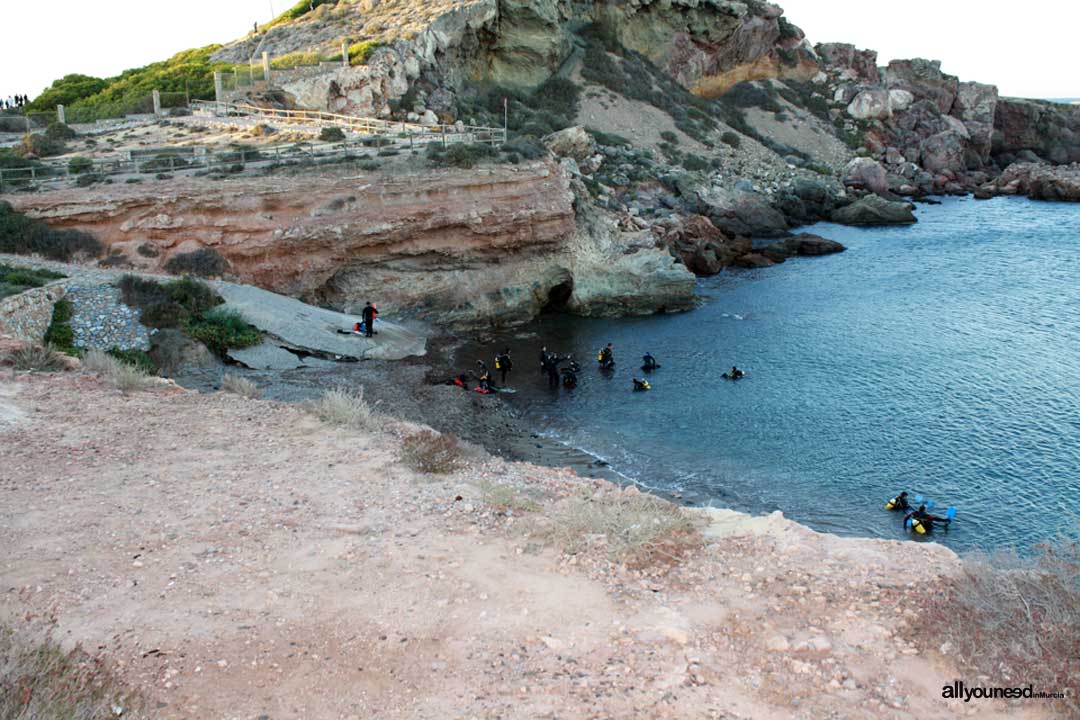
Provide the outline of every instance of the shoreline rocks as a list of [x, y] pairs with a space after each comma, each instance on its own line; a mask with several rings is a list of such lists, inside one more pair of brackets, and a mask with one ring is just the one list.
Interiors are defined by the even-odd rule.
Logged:
[[845, 207], [838, 209], [832, 213], [831, 220], [839, 224], [861, 226], [871, 226], [909, 224], [917, 221], [913, 213], [913, 206], [905, 202], [891, 201], [876, 195], [869, 195]]

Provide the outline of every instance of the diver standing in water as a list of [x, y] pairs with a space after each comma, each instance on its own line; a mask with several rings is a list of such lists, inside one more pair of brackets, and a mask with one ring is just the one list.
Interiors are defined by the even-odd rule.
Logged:
[[495, 369], [500, 372], [500, 384], [505, 386], [506, 382], [506, 378], [512, 367], [512, 362], [510, 358], [510, 349], [505, 347], [501, 354], [497, 355], [494, 362]]
[[598, 354], [598, 362], [601, 370], [609, 370], [614, 368], [615, 362], [613, 352], [613, 343], [608, 343], [605, 347], [600, 350]]
[[657, 362], [654, 356], [653, 356], [647, 351], [643, 357], [643, 364], [641, 369], [647, 372], [650, 372], [658, 369], [661, 367]]

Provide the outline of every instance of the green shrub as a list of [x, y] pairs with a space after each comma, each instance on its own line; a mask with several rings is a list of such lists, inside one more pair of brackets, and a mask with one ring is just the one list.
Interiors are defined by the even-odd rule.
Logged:
[[74, 332], [70, 324], [74, 314], [74, 305], [66, 299], [59, 299], [54, 306], [51, 322], [44, 337], [46, 345], [56, 350], [72, 356], [78, 356], [81, 352], [74, 346]]
[[76, 230], [54, 230], [37, 220], [12, 210], [7, 206], [8, 210], [0, 212], [0, 252], [25, 255], [36, 254], [55, 260], [67, 262], [77, 255], [97, 257], [103, 253], [103, 247], [99, 241], [87, 232]]
[[676, 133], [669, 131], [660, 131], [660, 137], [667, 142], [671, 144], [676, 145], [679, 143], [679, 139]]
[[55, 141], [62, 142], [67, 140], [71, 140], [77, 137], [77, 133], [66, 124], [55, 121], [49, 124], [46, 130], [45, 134], [48, 139]]
[[345, 141], [345, 135], [344, 131], [336, 127], [325, 127], [320, 131], [319, 140], [323, 142], [337, 143]]
[[6, 265], [0, 264], [0, 283], [11, 288], [17, 293], [27, 289], [40, 287], [53, 280], [64, 278], [62, 274], [46, 270], [41, 270], [13, 267]]
[[377, 41], [366, 41], [360, 42], [350, 45], [348, 49], [350, 65], [362, 65], [366, 64], [376, 49], [382, 45]]
[[597, 143], [604, 146], [615, 147], [630, 147], [633, 145], [631, 141], [622, 136], [613, 133], [609, 133], [587, 126], [586, 129], [589, 134], [594, 137]]
[[108, 82], [102, 79], [78, 74], [70, 74], [55, 81], [40, 95], [31, 102], [28, 107], [33, 112], [43, 112], [52, 111], [59, 105], [72, 106], [78, 101], [100, 93], [108, 87]]
[[688, 154], [683, 156], [681, 163], [684, 168], [689, 171], [705, 171], [709, 169], [710, 165], [709, 161], [700, 157]]
[[500, 150], [505, 153], [514, 153], [526, 160], [533, 160], [549, 156], [549, 150], [533, 136], [517, 137], [503, 144]]
[[157, 366], [147, 353], [141, 350], [133, 349], [124, 350], [117, 347], [113, 347], [108, 351], [108, 355], [126, 364], [135, 368], [148, 375], [153, 375], [157, 374], [158, 370]]
[[495, 156], [495, 149], [488, 145], [482, 144], [476, 144], [454, 143], [445, 149], [436, 144], [429, 145], [428, 152], [429, 162], [436, 166], [445, 167], [450, 166], [465, 169], [471, 169], [483, 159]]
[[721, 137], [721, 141], [725, 144], [733, 148], [738, 149], [741, 145], [741, 137], [738, 133], [731, 131], [725, 131]]
[[[10, 364], [16, 371], [25, 372], [58, 372], [64, 370], [66, 366], [60, 356], [50, 348], [32, 345], [28, 345], [8, 352], [1, 358], [4, 364]], [[0, 707], [2, 707], [4, 694], [0, 692]], [[0, 670], [4, 667], [0, 662]]]
[[188, 277], [162, 284], [156, 281], [125, 274], [118, 283], [123, 303], [141, 310], [140, 321], [145, 326], [158, 329], [182, 327], [191, 320], [202, 315], [223, 302], [220, 296], [204, 283]]
[[183, 329], [189, 336], [203, 343], [223, 357], [229, 348], [244, 348], [259, 344], [262, 339], [261, 333], [247, 322], [238, 311], [219, 308], [206, 313], [201, 317], [187, 322]]
[[63, 141], [51, 139], [42, 134], [26, 134], [14, 149], [15, 153], [23, 157], [49, 157], [65, 153], [67, 149]]
[[271, 59], [271, 69], [276, 70], [287, 70], [302, 66], [314, 66], [320, 64], [324, 59], [320, 52], [314, 51], [307, 52], [303, 51], [294, 51]]
[[81, 156], [75, 156], [69, 160], [68, 167], [69, 172], [73, 174], [82, 174], [91, 171], [95, 165], [91, 159]]
[[177, 275], [188, 274], [204, 277], [214, 277], [223, 275], [228, 269], [228, 263], [217, 251], [211, 248], [204, 248], [188, 253], [179, 253], [170, 258], [163, 266], [166, 272]]

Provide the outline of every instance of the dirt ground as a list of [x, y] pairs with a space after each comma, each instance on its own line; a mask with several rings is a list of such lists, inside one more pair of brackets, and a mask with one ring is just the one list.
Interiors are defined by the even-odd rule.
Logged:
[[[55, 615], [60, 639], [106, 650], [148, 699], [145, 716], [155, 718], [433, 718], [850, 718], [1051, 717], [1036, 700], [1023, 705], [941, 700], [941, 687], [960, 677], [917, 621], [922, 590], [913, 586], [909, 568], [948, 572], [956, 557], [942, 546], [823, 536], [775, 515], [757, 519], [727, 511], [692, 511], [704, 534], [703, 546], [679, 565], [632, 569], [608, 556], [601, 536], [573, 556], [529, 532], [585, 486], [610, 499], [623, 492], [601, 481], [475, 454], [451, 476], [421, 476], [399, 462], [400, 437], [411, 429], [395, 422], [382, 434], [328, 428], [294, 405], [185, 391], [163, 381], [161, 389], [123, 396], [88, 374], [14, 375], [0, 374], [0, 619], [14, 622], [34, 613]], [[496, 485], [536, 499], [537, 505], [515, 511], [490, 502]]]

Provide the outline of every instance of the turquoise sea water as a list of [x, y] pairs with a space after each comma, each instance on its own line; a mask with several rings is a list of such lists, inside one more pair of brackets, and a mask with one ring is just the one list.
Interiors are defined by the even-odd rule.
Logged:
[[[899, 519], [882, 507], [901, 488], [959, 508], [958, 521], [937, 539], [957, 549], [1029, 546], [1075, 526], [1080, 494], [1080, 206], [1001, 198], [983, 202], [949, 199], [939, 206], [921, 207], [917, 226], [867, 230], [820, 224], [811, 230], [848, 245], [848, 252], [822, 258], [798, 259], [761, 271], [733, 271], [700, 282], [705, 306], [688, 314], [617, 320], [587, 320], [555, 314], [470, 353], [492, 355], [498, 344], [511, 345], [516, 361], [513, 399], [542, 432], [608, 460], [616, 470], [647, 486], [681, 493], [688, 501], [756, 512], [776, 510], [824, 532], [902, 538]], [[536, 368], [539, 344], [575, 354], [585, 367], [578, 390], [550, 392]], [[646, 350], [663, 364], [647, 394], [629, 391]], [[614, 342], [618, 368], [609, 378], [596, 371], [596, 350], [606, 342]], [[747, 379], [732, 384], [719, 376], [734, 363], [748, 372]]]

